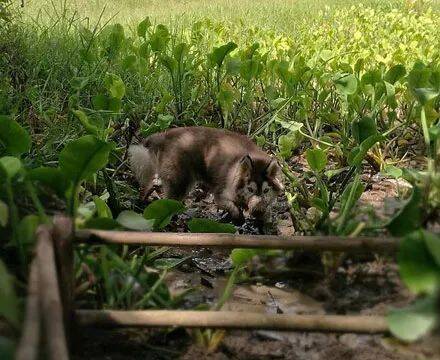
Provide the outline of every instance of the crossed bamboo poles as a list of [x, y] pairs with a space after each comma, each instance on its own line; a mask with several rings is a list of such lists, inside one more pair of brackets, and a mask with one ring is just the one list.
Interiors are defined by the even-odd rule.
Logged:
[[53, 360], [69, 359], [68, 345], [78, 327], [85, 326], [98, 327], [177, 327], [208, 328], [261, 329], [329, 332], [383, 333], [389, 331], [385, 317], [379, 316], [268, 314], [248, 312], [218, 311], [158, 310], [136, 311], [104, 310], [75, 310], [73, 294], [74, 285], [73, 250], [75, 242], [90, 244], [102, 243], [142, 245], [147, 246], [192, 246], [238, 248], [296, 249], [319, 251], [352, 252], [396, 252], [400, 240], [393, 238], [357, 237], [349, 238], [330, 236], [288, 236], [216, 234], [160, 233], [92, 230], [80, 230], [74, 233], [71, 219], [64, 216], [54, 216], [53, 226], [43, 225], [37, 230], [36, 256], [31, 264], [25, 318], [22, 335], [16, 355], [16, 360], [32, 360], [38, 358], [40, 341], [44, 338], [48, 357]]

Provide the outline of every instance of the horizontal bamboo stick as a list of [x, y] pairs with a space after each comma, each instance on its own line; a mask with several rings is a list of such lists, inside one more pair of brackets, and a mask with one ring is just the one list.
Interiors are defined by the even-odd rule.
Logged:
[[384, 237], [380, 238], [372, 237], [353, 237], [355, 238], [332, 236], [286, 236], [264, 235], [245, 235], [210, 233], [165, 233], [143, 232], [115, 231], [97, 230], [88, 229], [77, 231], [76, 236], [77, 240], [83, 242], [98, 242], [126, 244], [133, 244], [155, 246], [168, 246], [172, 245], [183, 246], [198, 246], [232, 248], [259, 248], [282, 249], [299, 249], [321, 251], [362, 252], [368, 251], [383, 252], [395, 252], [399, 244], [399, 240], [395, 238]]
[[90, 310], [78, 310], [75, 315], [79, 325], [94, 327], [173, 327], [255, 329], [290, 330], [321, 332], [379, 333], [388, 332], [388, 326], [384, 317], [378, 316], [355, 316], [333, 315], [303, 315], [281, 314], [269, 314], [245, 312], [221, 311], [175, 311], [161, 310], [137, 311]]

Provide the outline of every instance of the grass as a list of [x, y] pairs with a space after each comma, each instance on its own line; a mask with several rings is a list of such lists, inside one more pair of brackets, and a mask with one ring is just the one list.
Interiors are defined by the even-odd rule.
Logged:
[[[168, 0], [126, 0], [121, 7], [121, 1], [113, 0], [106, 1], [100, 0], [28, 0], [24, 9], [26, 17], [49, 22], [58, 16], [65, 10], [76, 13], [78, 17], [86, 19], [93, 25], [101, 16], [101, 12], [105, 9], [104, 16], [104, 21], [118, 22], [124, 25], [133, 26], [147, 16], [157, 23], [188, 25], [203, 18], [208, 18], [218, 21], [228, 21], [238, 23], [242, 23], [247, 27], [255, 26], [268, 28], [294, 35], [299, 27], [310, 24], [313, 20], [320, 18], [323, 10], [327, 8], [332, 9], [348, 8], [359, 3], [358, 1], [350, 0], [343, 1], [339, 0], [276, 0], [272, 1], [258, 0], [188, 0], [184, 1]], [[388, 9], [405, 7], [405, 1], [393, 0], [368, 0], [362, 2], [363, 6], [380, 7]], [[440, 9], [440, 0], [435, 0], [431, 3], [434, 9]]]

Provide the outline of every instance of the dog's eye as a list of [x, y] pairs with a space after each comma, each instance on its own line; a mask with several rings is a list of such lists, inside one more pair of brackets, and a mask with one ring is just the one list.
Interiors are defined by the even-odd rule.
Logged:
[[264, 189], [263, 192], [264, 194], [265, 192], [265, 194], [269, 192], [270, 189], [268, 187]]
[[249, 192], [253, 192], [254, 191], [253, 188], [254, 187], [248, 186], [247, 189]]

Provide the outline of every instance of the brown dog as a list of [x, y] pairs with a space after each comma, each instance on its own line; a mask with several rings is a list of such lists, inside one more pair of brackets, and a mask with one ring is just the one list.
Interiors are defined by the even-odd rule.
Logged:
[[132, 145], [129, 149], [129, 155], [131, 168], [140, 184], [144, 198], [148, 197], [153, 187], [153, 181], [156, 176], [160, 177], [165, 197], [179, 200], [184, 198], [195, 183], [202, 183], [214, 196], [216, 204], [221, 208], [227, 210], [234, 219], [243, 218], [242, 209], [248, 210], [251, 215], [261, 219], [268, 219], [270, 205], [279, 193], [284, 189], [281, 177], [281, 171], [278, 163], [259, 148], [246, 136], [225, 130], [203, 127], [185, 127], [171, 129], [161, 133], [154, 134], [146, 138], [141, 145]]

